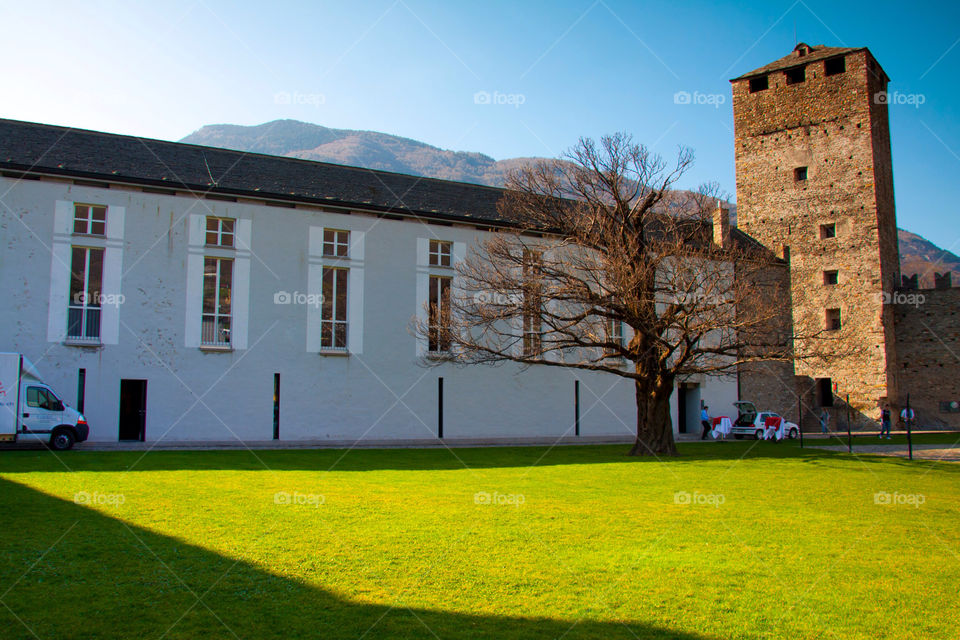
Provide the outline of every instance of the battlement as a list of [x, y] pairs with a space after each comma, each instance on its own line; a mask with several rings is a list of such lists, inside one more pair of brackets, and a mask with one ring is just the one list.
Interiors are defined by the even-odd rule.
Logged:
[[870, 131], [871, 116], [886, 115], [886, 109], [880, 110], [871, 107], [885, 106], [888, 78], [867, 48], [810, 47], [802, 42], [787, 56], [732, 80], [735, 129], [737, 138], [775, 133], [803, 127], [836, 124], [842, 128], [849, 124]]
[[953, 287], [952, 271], [947, 271], [942, 273], [936, 272], [933, 273], [934, 285], [932, 288], [921, 288], [920, 283], [920, 274], [914, 274], [910, 276], [903, 275], [899, 289], [905, 291], [912, 291], [951, 290]]

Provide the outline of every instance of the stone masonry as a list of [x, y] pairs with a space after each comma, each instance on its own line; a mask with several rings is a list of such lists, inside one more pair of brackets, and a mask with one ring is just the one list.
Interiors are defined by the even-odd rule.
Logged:
[[788, 56], [732, 80], [735, 127], [738, 227], [785, 260], [783, 306], [796, 335], [839, 337], [823, 359], [810, 359], [812, 340], [795, 342], [795, 364], [763, 363], [741, 368], [739, 396], [800, 421], [806, 430], [815, 430], [821, 406], [830, 406], [832, 428], [844, 427], [848, 418], [857, 426], [873, 425], [881, 405], [888, 403], [896, 414], [909, 401], [921, 426], [960, 428], [960, 289], [951, 288], [950, 273], [936, 274], [934, 289], [918, 289], [916, 276], [901, 282], [886, 93], [888, 78], [866, 48], [811, 47], [801, 42]]
[[905, 402], [907, 393], [920, 425], [960, 428], [960, 288], [948, 288], [939, 290], [907, 290], [897, 292], [891, 302], [895, 310], [895, 318], [899, 384], [902, 394], [901, 401]]
[[[883, 303], [896, 289], [900, 281], [886, 94], [888, 78], [867, 49], [814, 47], [801, 43], [786, 57], [732, 80], [734, 121], [738, 227], [788, 261], [794, 334], [812, 338], [796, 342], [796, 392], [806, 399], [812, 384], [834, 389], [841, 398], [849, 394], [853, 418], [863, 424], [876, 417], [879, 403], [899, 401], [893, 307]], [[743, 399], [784, 394], [782, 376], [748, 376], [740, 382]], [[826, 358], [808, 358], [814, 350], [823, 351], [824, 337], [833, 338]], [[804, 427], [810, 430], [809, 416], [804, 416]], [[828, 402], [821, 395], [814, 403]]]

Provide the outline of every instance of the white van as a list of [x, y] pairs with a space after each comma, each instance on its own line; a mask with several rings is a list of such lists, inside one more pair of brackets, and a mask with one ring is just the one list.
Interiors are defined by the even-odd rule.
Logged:
[[18, 353], [0, 353], [0, 442], [29, 442], [46, 441], [53, 450], [69, 450], [75, 442], [82, 442], [88, 438], [89, 428], [83, 415], [65, 404], [55, 392], [44, 382], [31, 362]]

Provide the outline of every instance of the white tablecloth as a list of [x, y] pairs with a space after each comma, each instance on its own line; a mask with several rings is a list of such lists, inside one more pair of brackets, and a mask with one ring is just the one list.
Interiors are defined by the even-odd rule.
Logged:
[[783, 431], [785, 422], [782, 418], [777, 426], [769, 426], [765, 428], [764, 439], [774, 439], [779, 440], [783, 439], [784, 435]]
[[712, 435], [714, 439], [725, 437], [731, 433], [732, 429], [732, 423], [729, 417], [721, 417], [719, 422], [712, 431]]

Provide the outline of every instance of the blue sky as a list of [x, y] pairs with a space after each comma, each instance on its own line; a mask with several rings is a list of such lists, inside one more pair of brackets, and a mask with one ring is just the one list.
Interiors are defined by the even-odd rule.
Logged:
[[[293, 118], [339, 128], [369, 129], [410, 137], [444, 148], [482, 152], [496, 158], [557, 155], [583, 137], [624, 130], [668, 157], [682, 144], [695, 148], [698, 163], [682, 187], [716, 179], [731, 194], [735, 191], [729, 79], [789, 53], [797, 37], [811, 45], [868, 46], [892, 79], [891, 89], [913, 100], [890, 107], [898, 224], [960, 253], [960, 210], [950, 188], [960, 171], [960, 4], [800, 0], [781, 2], [484, 1], [475, 3], [410, 0], [244, 3], [182, 1], [149, 3], [75, 2], [4, 3], [0, 8], [0, 51], [5, 62], [0, 97], [0, 116], [167, 139], [178, 139], [207, 123], [256, 124], [280, 118]], [[674, 96], [679, 90], [700, 95], [701, 104], [675, 105]]]

